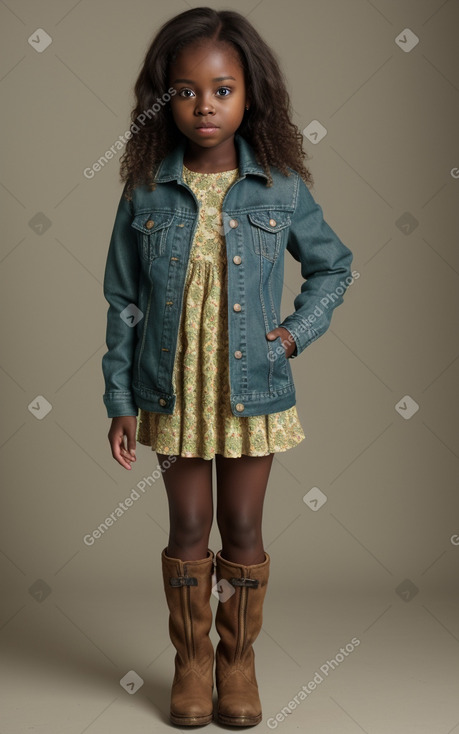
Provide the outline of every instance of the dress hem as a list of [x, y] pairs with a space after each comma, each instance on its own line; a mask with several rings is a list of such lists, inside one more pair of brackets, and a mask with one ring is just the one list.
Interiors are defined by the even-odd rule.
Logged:
[[168, 450], [166, 451], [161, 451], [149, 443], [141, 441], [137, 438], [137, 442], [141, 445], [151, 448], [152, 451], [172, 456], [180, 456], [186, 458], [202, 458], [206, 460], [212, 460], [217, 454], [221, 455], [225, 458], [239, 458], [242, 456], [252, 456], [259, 457], [266, 456], [277, 453], [281, 453], [297, 447], [302, 441], [306, 439], [306, 435], [296, 443], [290, 446], [279, 447], [262, 454], [258, 453], [252, 453], [248, 454], [243, 452], [235, 455], [220, 452], [216, 452], [210, 456], [203, 456], [200, 454], [191, 454], [190, 452], [180, 453]]

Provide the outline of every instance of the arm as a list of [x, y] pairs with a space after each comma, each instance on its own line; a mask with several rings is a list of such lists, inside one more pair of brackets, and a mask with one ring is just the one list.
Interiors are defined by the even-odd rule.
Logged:
[[287, 249], [295, 259], [301, 263], [301, 273], [304, 280], [300, 292], [294, 300], [295, 311], [285, 319], [280, 326], [287, 329], [293, 337], [296, 345], [289, 358], [294, 358], [327, 330], [330, 324], [333, 309], [342, 303], [345, 290], [352, 281], [350, 266], [353, 259], [352, 252], [343, 243], [323, 218], [322, 208], [315, 200], [303, 180], [298, 176], [298, 195], [290, 229]]
[[108, 350], [102, 358], [102, 367], [105, 383], [105, 391], [103, 399], [109, 418], [120, 416], [137, 416], [138, 412], [131, 386], [133, 361], [136, 342], [136, 329], [120, 315], [129, 304], [137, 304], [140, 267], [137, 245], [137, 235], [131, 224], [133, 216], [132, 203], [124, 198], [125, 187], [118, 206], [108, 251], [103, 284], [104, 295], [109, 304], [107, 315], [106, 342]]

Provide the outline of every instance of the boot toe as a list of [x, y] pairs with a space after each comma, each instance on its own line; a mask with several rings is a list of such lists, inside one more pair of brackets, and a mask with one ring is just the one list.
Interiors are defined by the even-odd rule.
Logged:
[[228, 675], [223, 684], [220, 684], [218, 692], [218, 716], [221, 723], [232, 725], [239, 725], [243, 726], [254, 725], [260, 722], [262, 717], [261, 704], [258, 691], [258, 687], [250, 681], [241, 671], [235, 670]]
[[213, 718], [213, 704], [196, 698], [196, 697], [187, 696], [171, 702], [170, 713], [171, 722], [183, 725], [197, 725], [211, 722]]
[[170, 710], [171, 720], [175, 723], [192, 725], [197, 724], [209, 723], [213, 717], [213, 703], [212, 698], [213, 686], [196, 671], [190, 670], [182, 678], [179, 682], [174, 685], [171, 694], [171, 701]]

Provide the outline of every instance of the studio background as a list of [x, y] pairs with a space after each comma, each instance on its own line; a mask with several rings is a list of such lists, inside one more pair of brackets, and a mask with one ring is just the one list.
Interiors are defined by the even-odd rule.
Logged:
[[[315, 183], [310, 192], [323, 208], [325, 219], [354, 254], [352, 267], [358, 274], [333, 316], [330, 329], [291, 363], [297, 391], [297, 409], [307, 437], [297, 448], [275, 455], [265, 500], [263, 538], [272, 563], [262, 629], [254, 648], [264, 717], [257, 730], [312, 731], [316, 734], [459, 733], [458, 675], [459, 631], [459, 569], [458, 322], [459, 68], [457, 48], [458, 0], [260, 0], [210, 5], [245, 13], [276, 53], [283, 69]], [[134, 84], [147, 48], [158, 27], [173, 15], [205, 2], [11, 1], [0, 3], [2, 156], [0, 198], [3, 211], [0, 282], [3, 306], [1, 368], [1, 473], [0, 734], [169, 731], [168, 706], [174, 651], [169, 639], [159, 557], [168, 540], [168, 505], [161, 476], [92, 546], [83, 541], [158, 466], [155, 452], [137, 443], [137, 462], [129, 473], [112, 459], [107, 436], [110, 425], [102, 400], [107, 302], [103, 298], [102, 283], [109, 240], [121, 191], [118, 154], [90, 179], [84, 174], [129, 127]], [[282, 319], [290, 313], [301, 284], [300, 265], [286, 251]], [[300, 705], [292, 706], [292, 697], [318, 675], [323, 678]], [[133, 671], [144, 681], [132, 696], [120, 682]], [[210, 546], [216, 552], [221, 546], [215, 520]], [[312, 138], [319, 122], [326, 134]], [[348, 644], [347, 654], [328, 664]]]

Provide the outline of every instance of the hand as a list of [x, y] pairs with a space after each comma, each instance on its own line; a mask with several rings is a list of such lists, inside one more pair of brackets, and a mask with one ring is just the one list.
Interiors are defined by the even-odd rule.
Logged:
[[[113, 458], [117, 460], [123, 467], [130, 470], [131, 466], [130, 462], [136, 461], [135, 449], [136, 447], [136, 442], [135, 438], [136, 434], [137, 420], [136, 416], [120, 416], [112, 418], [112, 423], [108, 434], [108, 438], [110, 443]], [[127, 448], [125, 447], [124, 440], [125, 434], [127, 438]]]
[[282, 340], [282, 344], [285, 350], [286, 355], [287, 359], [294, 352], [296, 347], [296, 343], [291, 333], [284, 327], [278, 327], [266, 334], [268, 340], [273, 340], [280, 336]]

